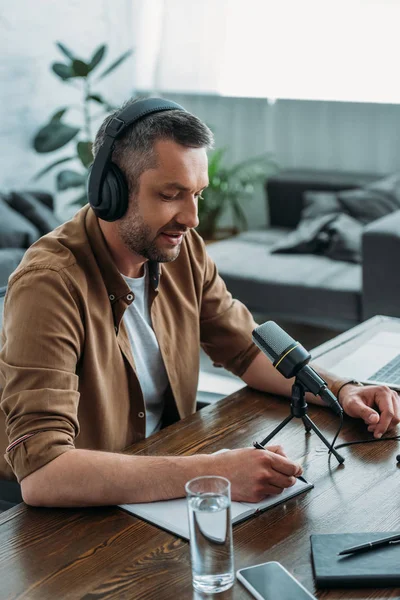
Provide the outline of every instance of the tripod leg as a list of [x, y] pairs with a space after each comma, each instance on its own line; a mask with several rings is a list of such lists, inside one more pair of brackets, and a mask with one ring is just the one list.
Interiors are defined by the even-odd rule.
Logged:
[[[318, 436], [325, 445], [330, 449], [330, 445], [328, 441], [323, 435], [321, 431], [318, 428], [308, 416], [309, 415], [304, 415], [302, 418], [304, 423], [306, 421], [308, 425]], [[345, 459], [334, 449], [331, 450], [331, 451], [341, 465], [343, 463]]]
[[306, 433], [309, 433], [311, 430], [311, 428], [305, 419], [303, 415], [302, 419], [303, 423], [304, 424]]
[[282, 421], [261, 443], [263, 446], [275, 436], [286, 424], [292, 420], [293, 416], [294, 415], [290, 415]]

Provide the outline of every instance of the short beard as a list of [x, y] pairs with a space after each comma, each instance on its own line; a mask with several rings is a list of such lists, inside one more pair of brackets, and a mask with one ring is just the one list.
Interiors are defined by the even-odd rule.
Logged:
[[130, 209], [126, 215], [117, 222], [118, 234], [123, 243], [131, 252], [141, 256], [149, 260], [159, 262], [172, 262], [177, 258], [180, 252], [180, 245], [176, 247], [175, 254], [162, 252], [157, 246], [155, 238], [152, 238], [151, 228], [147, 225], [139, 214], [133, 201]]

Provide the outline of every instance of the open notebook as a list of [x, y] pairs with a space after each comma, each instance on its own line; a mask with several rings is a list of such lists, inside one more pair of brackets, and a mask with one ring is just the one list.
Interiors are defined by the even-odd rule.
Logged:
[[[189, 527], [187, 511], [187, 502], [185, 498], [170, 500], [145, 503], [126, 504], [118, 505], [123, 509], [184, 539], [189, 539]], [[312, 488], [312, 484], [298, 480], [297, 478], [296, 485], [286, 489], [279, 495], [270, 496], [258, 503], [249, 503], [232, 501], [231, 506], [231, 511], [232, 525], [240, 522], [258, 513], [281, 503]]]

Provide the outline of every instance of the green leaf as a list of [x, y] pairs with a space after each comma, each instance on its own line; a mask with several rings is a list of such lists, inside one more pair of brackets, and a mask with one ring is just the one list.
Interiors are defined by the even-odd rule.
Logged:
[[88, 64], [81, 60], [77, 59], [73, 61], [72, 66], [73, 71], [76, 77], [86, 77], [88, 74], [90, 69]]
[[53, 63], [51, 69], [52, 67], [53, 72], [63, 80], [67, 80], [74, 77], [75, 76], [73, 71], [70, 65], [66, 65], [63, 63], [55, 62], [56, 63]]
[[80, 128], [70, 126], [60, 122], [59, 120], [54, 122], [51, 122], [39, 130], [35, 136], [33, 143], [34, 149], [39, 153], [44, 153], [51, 152], [60, 148], [67, 144], [70, 141], [79, 133]]
[[57, 184], [57, 188], [60, 192], [73, 187], [79, 187], [85, 185], [86, 181], [86, 176], [83, 174], [75, 171], [69, 170], [63, 170], [58, 173], [56, 178]]
[[73, 54], [65, 45], [60, 42], [56, 42], [57, 47], [59, 48], [64, 55], [72, 61], [75, 60], [75, 56]]
[[65, 162], [72, 160], [76, 158], [75, 156], [71, 157], [65, 157], [58, 160], [48, 165], [36, 174], [33, 178], [34, 181], [38, 180], [38, 179], [44, 175], [56, 166]]
[[59, 110], [51, 117], [50, 122], [56, 122], [61, 120], [61, 119], [68, 109], [69, 108], [64, 108]]
[[88, 203], [87, 195], [86, 192], [71, 202], [69, 203], [72, 205], [76, 205], [83, 206]]
[[133, 52], [132, 48], [123, 54], [115, 61], [99, 76], [98, 80], [102, 79], [110, 73], [116, 68], [124, 61], [133, 53]]
[[92, 142], [88, 141], [80, 141], [77, 145], [77, 149], [78, 155], [83, 165], [87, 168], [90, 166], [93, 161], [92, 146]]
[[92, 100], [98, 103], [103, 105], [107, 105], [107, 101], [103, 99], [103, 97], [99, 94], [91, 94], [86, 97], [87, 102], [88, 100]]
[[100, 63], [104, 56], [107, 50], [107, 46], [105, 45], [101, 45], [94, 53], [90, 61], [89, 66], [89, 71], [90, 71], [94, 70], [99, 63]]

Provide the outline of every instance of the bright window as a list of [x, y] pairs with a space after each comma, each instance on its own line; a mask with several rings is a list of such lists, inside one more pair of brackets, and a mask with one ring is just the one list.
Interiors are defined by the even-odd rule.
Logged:
[[141, 23], [151, 23], [151, 33], [146, 37], [145, 29], [141, 28], [137, 48], [137, 89], [178, 92], [211, 93], [232, 96], [395, 103], [400, 103], [399, 56], [400, 0], [146, 0], [142, 5]]

